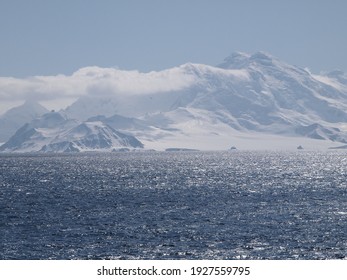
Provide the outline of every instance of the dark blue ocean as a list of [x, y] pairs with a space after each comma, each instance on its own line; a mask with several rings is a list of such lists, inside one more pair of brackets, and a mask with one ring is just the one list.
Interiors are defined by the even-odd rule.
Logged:
[[259, 152], [234, 152], [135, 152], [100, 154], [74, 154], [52, 155], [33, 154], [17, 155], [0, 155], [0, 259], [284, 259], [347, 259], [347, 152], [299, 152], [295, 153]]

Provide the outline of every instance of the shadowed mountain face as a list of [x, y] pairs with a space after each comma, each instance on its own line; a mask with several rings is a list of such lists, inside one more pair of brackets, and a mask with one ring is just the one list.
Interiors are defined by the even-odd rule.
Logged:
[[23, 105], [11, 109], [4, 114], [5, 115], [0, 116], [0, 142], [4, 142], [8, 140], [16, 131], [18, 129], [26, 123], [48, 112], [48, 110], [36, 102], [32, 101], [26, 101]]

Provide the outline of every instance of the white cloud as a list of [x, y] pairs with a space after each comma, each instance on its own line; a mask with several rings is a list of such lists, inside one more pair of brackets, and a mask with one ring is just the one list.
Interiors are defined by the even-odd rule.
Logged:
[[54, 107], [54, 104], [64, 104], [63, 100], [72, 100], [84, 95], [127, 95], [146, 94], [160, 92], [165, 92], [178, 90], [190, 86], [194, 81], [193, 76], [186, 73], [178, 67], [158, 72], [143, 73], [136, 71], [125, 71], [114, 68], [102, 68], [93, 66], [82, 68], [75, 72], [70, 76], [61, 75], [53, 76], [37, 76], [23, 79], [8, 77], [0, 77], [0, 110], [4, 110], [7, 104], [12, 104], [29, 99], [36, 100], [50, 107]]
[[62, 97], [76, 97], [81, 90], [81, 85], [76, 81], [67, 76], [57, 75], [59, 76], [40, 76], [27, 78], [25, 79], [11, 78], [4, 77], [0, 78], [0, 100], [10, 101], [26, 99], [51, 100], [58, 99]]
[[83, 68], [73, 74], [73, 77], [84, 80], [87, 85], [86, 92], [91, 95], [100, 94], [106, 95], [123, 94], [144, 94], [160, 92], [165, 92], [179, 90], [188, 86], [194, 82], [193, 76], [185, 74], [180, 68], [174, 68], [158, 72], [143, 73], [136, 71], [124, 71], [112, 68], [86, 67], [88, 68]]

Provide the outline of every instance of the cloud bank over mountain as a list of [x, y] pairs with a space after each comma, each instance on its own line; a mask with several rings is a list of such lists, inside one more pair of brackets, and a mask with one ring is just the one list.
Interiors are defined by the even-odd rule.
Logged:
[[82, 68], [70, 75], [42, 76], [29, 77], [24, 79], [9, 77], [0, 77], [0, 99], [3, 103], [2, 110], [5, 110], [6, 103], [17, 102], [21, 102], [28, 100], [42, 101], [49, 105], [64, 99], [71, 101], [83, 96], [116, 96], [150, 94], [158, 92], [168, 92], [181, 90], [190, 86], [195, 82], [195, 76], [184, 72], [181, 67], [177, 67], [159, 72], [154, 71], [146, 73], [142, 73], [138, 71], [126, 71], [113, 68], [102, 68], [94, 66]]

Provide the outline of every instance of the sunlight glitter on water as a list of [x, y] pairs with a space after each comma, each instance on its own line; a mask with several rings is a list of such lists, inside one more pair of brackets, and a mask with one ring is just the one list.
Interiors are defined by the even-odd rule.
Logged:
[[213, 259], [346, 259], [347, 205], [346, 171], [347, 166], [346, 153], [312, 153], [214, 152], [158, 153], [127, 153], [82, 155], [30, 155], [0, 156], [0, 167], [1, 205], [4, 205], [1, 217], [0, 229], [3, 249], [0, 253], [1, 259]]

